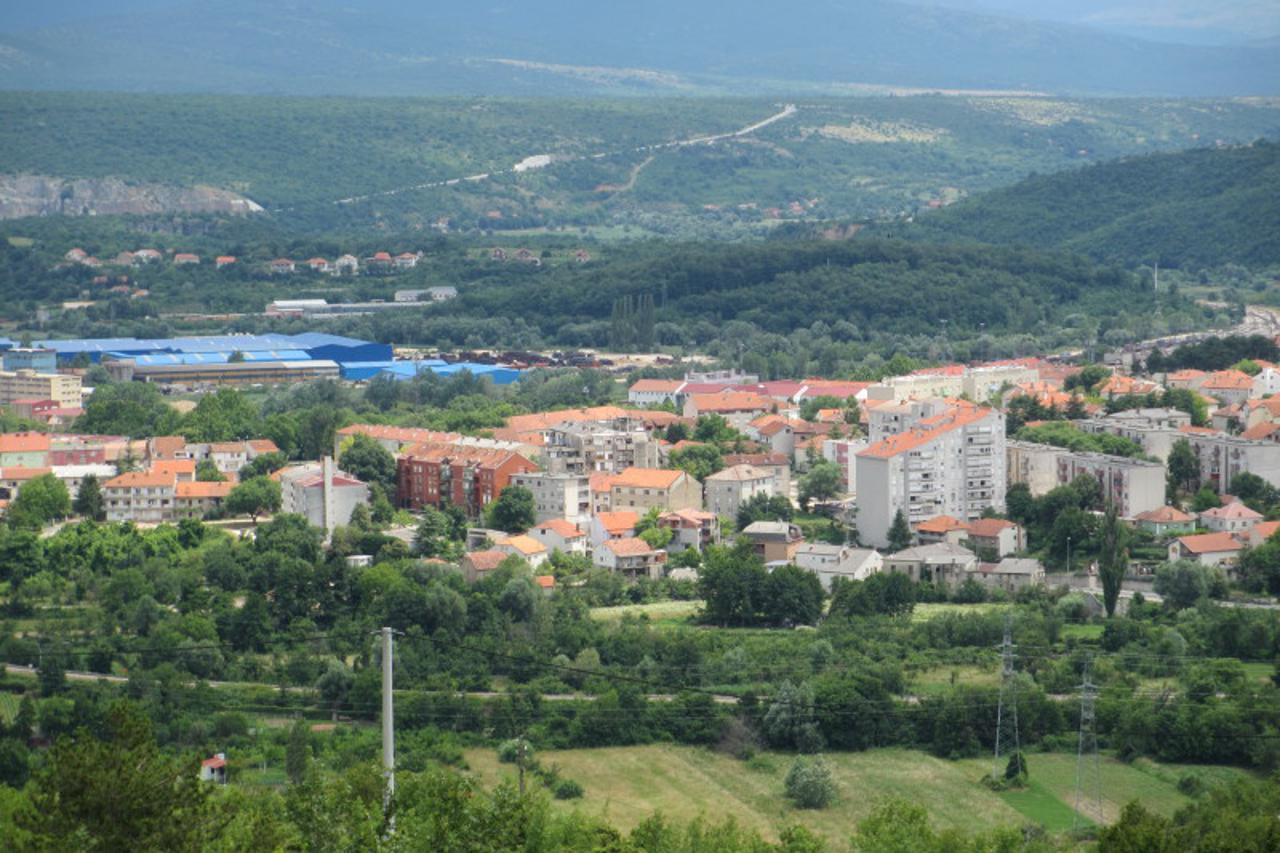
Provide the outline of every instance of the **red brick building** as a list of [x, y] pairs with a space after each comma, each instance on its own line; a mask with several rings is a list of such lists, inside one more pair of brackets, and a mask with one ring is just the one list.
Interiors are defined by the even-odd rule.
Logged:
[[402, 507], [417, 510], [425, 506], [439, 507], [446, 502], [461, 507], [472, 517], [478, 516], [486, 505], [496, 499], [510, 482], [513, 475], [538, 470], [536, 465], [518, 453], [506, 450], [461, 446], [444, 443], [421, 443], [408, 449], [397, 461], [397, 502]]

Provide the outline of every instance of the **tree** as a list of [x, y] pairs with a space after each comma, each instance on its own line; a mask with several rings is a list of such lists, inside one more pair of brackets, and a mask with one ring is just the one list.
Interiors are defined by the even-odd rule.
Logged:
[[291, 728], [286, 745], [286, 751], [285, 762], [287, 775], [291, 783], [295, 785], [301, 784], [306, 778], [311, 759], [310, 729], [304, 720], [298, 719]]
[[751, 524], [757, 521], [791, 521], [794, 514], [794, 509], [789, 498], [784, 495], [768, 495], [759, 493], [754, 495], [740, 505], [735, 521], [738, 530], [743, 530]]
[[1171, 608], [1178, 610], [1193, 606], [1198, 601], [1209, 594], [1212, 577], [1212, 570], [1194, 560], [1179, 560], [1161, 566], [1157, 571], [1153, 586], [1156, 593], [1162, 596]]
[[731, 548], [711, 545], [705, 549], [698, 581], [699, 594], [705, 601], [705, 618], [714, 624], [725, 626], [742, 626], [755, 624], [762, 600], [767, 576], [762, 560], [755, 553], [749, 541], [741, 540]]
[[1126, 544], [1128, 536], [1128, 528], [1120, 520], [1116, 503], [1108, 500], [1100, 531], [1101, 543], [1098, 562], [1099, 578], [1102, 586], [1105, 610], [1109, 618], [1114, 615], [1128, 564]]
[[195, 471], [195, 477], [197, 482], [224, 482], [226, 478], [211, 459], [204, 459], [197, 463]]
[[1186, 438], [1180, 438], [1173, 442], [1166, 462], [1169, 480], [1177, 490], [1188, 493], [1194, 489], [1199, 477], [1199, 465], [1194, 452]]
[[268, 475], [288, 465], [288, 457], [282, 452], [269, 452], [255, 457], [239, 470], [238, 479], [242, 481], [255, 477]]
[[723, 416], [715, 414], [700, 415], [695, 424], [693, 439], [700, 442], [711, 443], [729, 443], [734, 441], [739, 435]]
[[116, 702], [107, 710], [103, 740], [82, 729], [71, 737], [57, 739], [45, 764], [29, 782], [30, 806], [15, 817], [20, 828], [31, 835], [21, 850], [68, 850], [72, 849], [197, 851], [216, 842], [229, 823], [211, 798], [212, 786], [200, 783], [194, 759], [174, 760], [160, 751], [153, 738], [147, 718], [124, 702]]
[[397, 475], [397, 465], [394, 455], [376, 440], [364, 434], [356, 434], [348, 446], [342, 451], [339, 462], [341, 468], [355, 477], [367, 483], [377, 483], [382, 485], [384, 489], [395, 491]]
[[414, 553], [424, 557], [436, 557], [448, 560], [461, 559], [461, 545], [452, 538], [452, 527], [449, 517], [444, 512], [428, 506], [423, 510], [421, 519], [415, 533], [414, 544]]
[[1221, 506], [1221, 500], [1218, 494], [1209, 486], [1205, 485], [1200, 488], [1195, 494], [1192, 499], [1192, 507], [1193, 511], [1199, 513], [1211, 509], [1217, 508]]
[[71, 501], [65, 484], [52, 474], [45, 474], [29, 480], [21, 486], [16, 497], [8, 507], [7, 518], [12, 526], [33, 529], [39, 528], [49, 523], [67, 517], [71, 511]]
[[350, 669], [340, 661], [331, 660], [325, 671], [317, 681], [315, 686], [318, 693], [330, 706], [331, 718], [336, 721], [339, 708], [344, 704], [354, 683], [354, 675]]
[[261, 433], [261, 422], [258, 410], [244, 394], [232, 388], [221, 388], [213, 393], [204, 395], [183, 422], [181, 433], [190, 441], [201, 442], [221, 442], [252, 439]]
[[831, 616], [865, 616], [878, 614], [893, 616], [908, 615], [913, 611], [915, 602], [915, 586], [906, 575], [896, 572], [875, 573], [863, 581], [838, 579], [833, 586], [829, 611]]
[[815, 574], [793, 565], [788, 565], [777, 568], [767, 576], [764, 585], [763, 611], [765, 620], [773, 625], [815, 625], [821, 617], [824, 597], [821, 583]]
[[709, 444], [697, 444], [678, 450], [672, 451], [669, 456], [670, 467], [682, 470], [699, 481], [703, 481], [709, 476], [718, 472], [723, 469], [724, 463], [721, 452], [717, 446]]
[[526, 488], [519, 486], [507, 486], [498, 498], [486, 508], [487, 524], [492, 528], [511, 533], [521, 533], [533, 526], [536, 522], [536, 509], [533, 494]]
[[829, 768], [819, 756], [811, 759], [798, 757], [788, 772], [784, 783], [787, 796], [800, 808], [809, 809], [822, 809], [829, 805], [835, 797], [836, 791], [835, 781]]
[[895, 514], [888, 533], [888, 549], [891, 554], [909, 548], [914, 537], [902, 509], [898, 509]]
[[90, 474], [83, 479], [72, 507], [75, 514], [83, 518], [98, 521], [105, 519], [105, 504], [99, 480], [95, 475]]
[[266, 477], [259, 476], [239, 483], [231, 490], [224, 502], [225, 509], [231, 515], [249, 515], [256, 526], [260, 514], [277, 512], [281, 508], [282, 496], [280, 484]]
[[799, 491], [799, 502], [806, 512], [813, 500], [824, 501], [829, 500], [837, 496], [843, 488], [843, 476], [839, 466], [824, 459], [813, 462], [809, 471], [800, 478]]

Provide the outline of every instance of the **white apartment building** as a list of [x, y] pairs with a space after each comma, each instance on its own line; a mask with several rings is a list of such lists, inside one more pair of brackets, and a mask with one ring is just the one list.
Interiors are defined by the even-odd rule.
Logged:
[[966, 403], [956, 405], [941, 414], [923, 418], [907, 431], [885, 437], [856, 455], [856, 478], [858, 489], [858, 529], [863, 540], [878, 547], [888, 545], [888, 532], [897, 513], [901, 511], [912, 526], [938, 515], [948, 515], [964, 521], [977, 519], [986, 508], [1004, 509], [1006, 482], [1005, 427], [1003, 414], [997, 410]]
[[590, 480], [586, 475], [563, 473], [529, 472], [514, 474], [511, 479], [511, 484], [528, 489], [534, 497], [536, 521], [543, 522], [558, 519], [564, 519], [576, 525], [588, 524], [592, 514]]
[[1200, 465], [1200, 481], [1202, 485], [1208, 485], [1220, 493], [1230, 493], [1235, 478], [1243, 473], [1251, 473], [1262, 478], [1274, 486], [1280, 486], [1280, 444], [1269, 441], [1247, 439], [1219, 432], [1188, 430], [1178, 436], [1187, 440]]
[[1166, 460], [1174, 442], [1180, 435], [1182, 428], [1190, 426], [1190, 415], [1178, 409], [1164, 408], [1147, 408], [1117, 412], [1113, 414], [1081, 421], [1076, 424], [1083, 431], [1095, 434], [1105, 433], [1126, 438], [1141, 446], [1145, 454], [1161, 460]]
[[1008, 484], [1022, 483], [1028, 485], [1033, 496], [1040, 496], [1059, 486], [1069, 484], [1080, 474], [1089, 474], [1100, 482], [1104, 499], [1114, 501], [1121, 516], [1131, 518], [1164, 505], [1166, 468], [1162, 463], [1104, 454], [1072, 451], [1049, 445], [1010, 440], [1006, 445]]
[[279, 472], [282, 499], [281, 506], [282, 512], [303, 515], [312, 526], [320, 528], [331, 534], [336, 527], [349, 524], [353, 509], [360, 504], [368, 504], [369, 490], [365, 483], [335, 468], [332, 458], [326, 457], [319, 463], [309, 463], [291, 467]]

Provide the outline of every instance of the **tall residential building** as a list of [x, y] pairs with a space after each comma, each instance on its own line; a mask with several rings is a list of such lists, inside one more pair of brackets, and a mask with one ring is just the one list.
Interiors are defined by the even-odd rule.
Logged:
[[53, 400], [59, 407], [70, 408], [80, 407], [82, 401], [82, 384], [79, 376], [53, 373], [42, 373], [26, 369], [14, 371], [0, 371], [0, 405], [7, 405], [19, 400]]
[[1199, 463], [1201, 484], [1210, 486], [1220, 493], [1230, 493], [1236, 477], [1244, 473], [1254, 474], [1274, 486], [1280, 486], [1280, 444], [1271, 441], [1249, 439], [1217, 431], [1184, 427], [1179, 436], [1187, 440]]
[[958, 402], [942, 413], [920, 419], [908, 430], [884, 438], [856, 455], [856, 479], [858, 490], [858, 527], [862, 540], [877, 546], [888, 545], [888, 532], [899, 510], [911, 526], [938, 515], [948, 515], [961, 520], [976, 520], [986, 508], [1003, 509], [1006, 484], [1004, 415], [997, 410]]
[[529, 472], [514, 474], [510, 483], [528, 489], [534, 497], [536, 521], [541, 522], [563, 519], [575, 524], [586, 525], [592, 514], [590, 478], [585, 475], [562, 473]]

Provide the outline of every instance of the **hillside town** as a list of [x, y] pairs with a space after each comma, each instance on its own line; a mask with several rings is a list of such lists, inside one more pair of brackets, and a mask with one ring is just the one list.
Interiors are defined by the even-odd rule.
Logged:
[[[470, 524], [465, 548], [445, 555], [473, 582], [512, 557], [533, 569], [549, 589], [568, 556], [633, 581], [698, 578], [699, 554], [707, 546], [744, 541], [771, 569], [791, 564], [818, 577], [824, 589], [887, 571], [951, 592], [975, 584], [997, 597], [1079, 576], [1088, 589], [1098, 568], [1085, 548], [1092, 522], [1112, 510], [1147, 545], [1130, 568], [1131, 578], [1152, 573], [1159, 561], [1193, 560], [1232, 579], [1241, 553], [1266, 541], [1278, 526], [1241, 499], [1280, 482], [1280, 366], [1264, 361], [1216, 371], [1183, 369], [1149, 375], [1031, 358], [925, 368], [873, 382], [817, 378], [766, 381], [732, 371], [689, 373], [682, 379], [634, 379], [616, 405], [511, 415], [502, 427], [471, 434], [361, 422], [335, 429], [331, 455], [292, 460], [265, 434], [234, 441], [190, 441], [180, 435], [95, 435], [76, 428], [95, 390], [85, 385], [86, 367], [103, 368], [113, 382], [153, 383], [196, 400], [222, 386], [261, 387], [283, 383], [405, 381], [430, 371], [444, 380], [464, 374], [501, 386], [520, 381], [522, 370], [499, 365], [396, 360], [391, 347], [325, 333], [166, 339], [3, 341], [0, 401], [12, 415], [40, 428], [0, 434], [0, 509], [17, 500], [30, 483], [53, 478], [75, 502], [89, 480], [102, 491], [102, 520], [144, 526], [214, 518], [250, 536], [260, 513], [298, 513], [330, 537], [371, 499], [370, 485], [345, 467], [352, 447], [376, 448], [393, 467], [384, 498], [413, 517], [430, 510], [459, 512]], [[1089, 483], [1072, 559], [1072, 533], [1059, 518], [1031, 533], [1024, 505]], [[257, 505], [232, 499], [242, 481], [264, 477], [279, 488], [280, 500]], [[402, 517], [388, 532], [419, 549], [415, 524]], [[509, 505], [517, 523], [494, 527], [495, 505]]]

